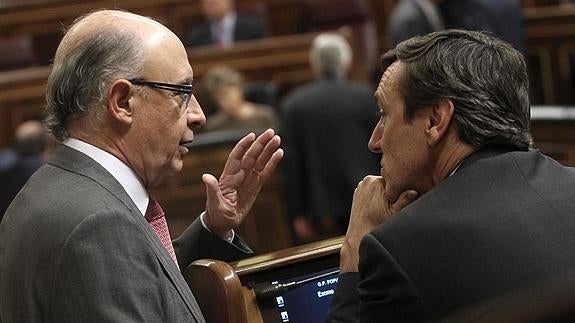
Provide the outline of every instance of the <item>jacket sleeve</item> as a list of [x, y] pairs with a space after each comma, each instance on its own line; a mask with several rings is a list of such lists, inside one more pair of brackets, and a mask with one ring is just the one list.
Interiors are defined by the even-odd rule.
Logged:
[[346, 273], [339, 275], [338, 283], [334, 297], [327, 316], [326, 323], [334, 323], [357, 322], [359, 318], [359, 297], [357, 291], [357, 285], [360, 279], [359, 273]]
[[211, 233], [202, 226], [199, 216], [178, 238], [173, 241], [173, 244], [180, 268], [183, 270], [192, 262], [199, 259], [209, 259], [220, 260], [228, 262], [239, 260], [253, 255], [253, 252], [244, 240], [236, 234], [233, 241], [230, 243]]
[[360, 247], [360, 259], [359, 268], [361, 275], [361, 280], [358, 285], [358, 291], [360, 302], [360, 322], [421, 322], [425, 318], [423, 306], [420, 296], [413, 281], [400, 265], [377, 238], [373, 234], [369, 234], [363, 238]]

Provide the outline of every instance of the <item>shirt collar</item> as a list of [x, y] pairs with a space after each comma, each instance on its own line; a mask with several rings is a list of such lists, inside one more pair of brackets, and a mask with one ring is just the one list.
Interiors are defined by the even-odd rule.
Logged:
[[134, 171], [115, 156], [101, 149], [83, 141], [72, 138], [64, 140], [63, 144], [69, 147], [79, 151], [91, 158], [107, 170], [121, 185], [143, 215], [145, 215], [149, 200], [149, 196], [145, 188], [139, 180]]

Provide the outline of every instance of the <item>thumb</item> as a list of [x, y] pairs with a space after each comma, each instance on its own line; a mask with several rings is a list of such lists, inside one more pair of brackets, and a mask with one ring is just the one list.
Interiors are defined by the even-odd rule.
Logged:
[[392, 205], [392, 209], [393, 213], [399, 212], [401, 210], [405, 207], [410, 204], [417, 199], [418, 195], [418, 192], [414, 190], [406, 190], [400, 194], [396, 202]]
[[206, 189], [207, 200], [208, 204], [215, 205], [217, 205], [217, 202], [219, 198], [220, 192], [218, 181], [213, 175], [209, 174], [203, 174], [202, 177], [202, 181], [204, 182]]

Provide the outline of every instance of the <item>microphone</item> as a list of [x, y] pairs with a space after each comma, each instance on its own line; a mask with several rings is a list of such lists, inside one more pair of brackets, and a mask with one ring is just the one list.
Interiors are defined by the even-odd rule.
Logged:
[[263, 287], [254, 289], [255, 294], [258, 301], [263, 301], [272, 298], [296, 287], [301, 284], [303, 284], [311, 281], [329, 276], [338, 273], [339, 269], [318, 275], [313, 276], [299, 281], [294, 281], [282, 284], [279, 283], [275, 284], [269, 284]]

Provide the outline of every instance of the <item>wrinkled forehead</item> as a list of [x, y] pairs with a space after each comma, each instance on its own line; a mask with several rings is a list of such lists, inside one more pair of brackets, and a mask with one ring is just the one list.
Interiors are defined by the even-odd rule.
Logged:
[[399, 79], [404, 68], [403, 62], [399, 61], [394, 61], [385, 71], [382, 76], [377, 88], [376, 95], [376, 99], [383, 99], [389, 96], [394, 93], [398, 94], [398, 85]]

